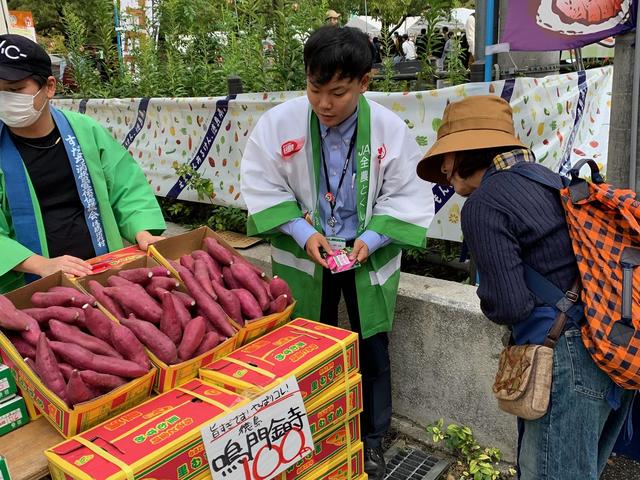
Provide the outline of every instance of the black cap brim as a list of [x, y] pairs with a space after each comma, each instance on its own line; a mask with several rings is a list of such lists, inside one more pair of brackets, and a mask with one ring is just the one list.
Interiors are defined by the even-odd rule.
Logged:
[[0, 66], [0, 79], [7, 81], [17, 81], [22, 80], [29, 77], [35, 73], [29, 72], [19, 69], [12, 68], [7, 66]]

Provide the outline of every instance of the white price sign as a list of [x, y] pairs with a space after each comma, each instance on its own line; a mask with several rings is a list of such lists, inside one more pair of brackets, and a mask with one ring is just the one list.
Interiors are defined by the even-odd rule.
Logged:
[[213, 479], [236, 480], [269, 480], [313, 451], [313, 441], [303, 400], [296, 379], [292, 376], [268, 392], [201, 429], [201, 433]]

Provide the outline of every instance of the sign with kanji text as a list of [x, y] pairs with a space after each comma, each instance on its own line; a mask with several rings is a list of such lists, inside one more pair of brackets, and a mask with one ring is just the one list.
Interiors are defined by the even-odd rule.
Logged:
[[264, 394], [225, 416], [202, 428], [201, 432], [211, 472], [214, 479], [234, 480], [269, 480], [313, 451], [313, 441], [303, 400], [296, 379], [292, 376]]

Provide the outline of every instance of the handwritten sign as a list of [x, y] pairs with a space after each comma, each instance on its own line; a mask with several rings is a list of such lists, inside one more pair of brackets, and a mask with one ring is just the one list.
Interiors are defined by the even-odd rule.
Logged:
[[211, 424], [202, 428], [201, 432], [211, 472], [214, 479], [234, 480], [269, 480], [313, 451], [313, 441], [306, 412], [296, 379], [293, 376], [266, 393]]

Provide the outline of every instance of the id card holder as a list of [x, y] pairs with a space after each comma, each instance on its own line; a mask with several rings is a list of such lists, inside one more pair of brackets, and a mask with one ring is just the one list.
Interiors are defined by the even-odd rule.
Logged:
[[334, 250], [341, 250], [345, 248], [346, 246], [346, 241], [344, 238], [338, 237], [326, 237], [327, 240], [333, 251]]

